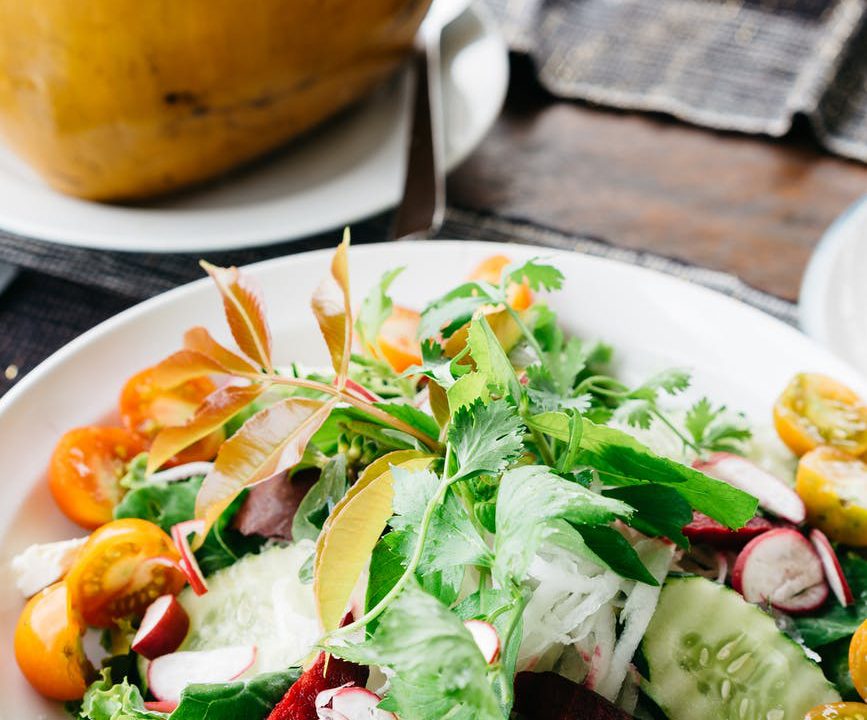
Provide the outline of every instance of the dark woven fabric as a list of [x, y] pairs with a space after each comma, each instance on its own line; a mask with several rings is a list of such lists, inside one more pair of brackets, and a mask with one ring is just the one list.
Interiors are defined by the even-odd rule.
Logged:
[[[134, 304], [176, 285], [202, 276], [196, 256], [141, 255], [78, 250], [39, 244], [41, 250], [31, 255], [22, 250], [21, 264], [40, 270], [23, 270], [0, 297], [0, 396], [50, 354], [91, 327]], [[440, 236], [506, 242], [519, 242], [587, 253], [648, 267], [705, 285], [753, 305], [787, 322], [795, 323], [795, 308], [792, 304], [749, 287], [733, 276], [688, 265], [655, 255], [619, 249], [600, 240], [573, 236], [532, 224], [450, 208]], [[209, 259], [222, 264], [242, 264], [310, 249], [334, 246], [339, 239], [337, 233], [329, 233], [299, 242], [256, 250], [209, 254]], [[385, 240], [389, 217], [382, 216], [353, 227], [354, 243]]]
[[823, 144], [835, 152], [867, 162], [867, 4], [864, 0], [486, 0], [500, 20], [512, 48], [532, 56], [542, 83], [553, 94], [623, 108], [664, 112], [696, 124], [715, 128], [780, 136], [788, 131], [797, 112], [808, 116]]

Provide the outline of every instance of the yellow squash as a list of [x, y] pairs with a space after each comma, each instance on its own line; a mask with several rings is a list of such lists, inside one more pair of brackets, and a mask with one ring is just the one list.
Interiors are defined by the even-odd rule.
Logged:
[[120, 200], [158, 195], [214, 177], [286, 142], [358, 99], [395, 69], [407, 52], [430, 0], [13, 0], [0, 0], [0, 135], [56, 189], [80, 197], [99, 200]]

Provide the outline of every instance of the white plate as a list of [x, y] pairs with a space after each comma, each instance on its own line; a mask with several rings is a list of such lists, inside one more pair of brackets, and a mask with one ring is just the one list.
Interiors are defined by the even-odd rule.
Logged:
[[[292, 239], [335, 228], [396, 206], [402, 194], [408, 125], [409, 75], [405, 74], [362, 105], [337, 118], [272, 159], [208, 187], [161, 202], [135, 207], [111, 206], [79, 200], [56, 193], [10, 153], [0, 147], [0, 228], [12, 233], [67, 244], [114, 250], [165, 252], [185, 252], [247, 247]], [[506, 45], [488, 16], [480, 9], [471, 8], [446, 29], [442, 54], [447, 166], [452, 169], [474, 149], [499, 115], [508, 83], [508, 57]]]
[[827, 230], [810, 260], [802, 282], [799, 305], [800, 323], [805, 333], [863, 372], [867, 374], [867, 196], [850, 206]]
[[[62, 713], [37, 697], [24, 682], [10, 656], [11, 636], [22, 602], [14, 590], [8, 568], [9, 557], [30, 543], [81, 535], [53, 506], [44, 479], [45, 466], [57, 438], [70, 427], [101, 421], [113, 410], [119, 389], [128, 376], [178, 348], [185, 329], [198, 323], [217, 331], [218, 338], [228, 339], [216, 290], [206, 279], [177, 289], [132, 308], [83, 335], [43, 363], [0, 401], [0, 457], [2, 461], [0, 492], [0, 652], [0, 711], [15, 708], [14, 718], [32, 718], [40, 712], [61, 719]], [[645, 269], [569, 252], [541, 251], [565, 273], [564, 289], [549, 298], [568, 330], [583, 337], [604, 339], [616, 348], [620, 371], [630, 377], [673, 366], [693, 367], [697, 388], [767, 424], [773, 400], [794, 373], [803, 369], [825, 371], [864, 393], [867, 387], [857, 373], [793, 329], [752, 308], [698, 286]], [[500, 251], [517, 259], [540, 254], [538, 247], [475, 242], [437, 241], [360, 246], [351, 250], [352, 291], [356, 304], [387, 267], [408, 266], [394, 284], [395, 299], [400, 303], [418, 307], [450, 287], [486, 256]], [[308, 306], [308, 298], [326, 271], [331, 252], [322, 251], [272, 260], [248, 267], [247, 273], [263, 288], [272, 321], [277, 362], [294, 360], [314, 364], [326, 362], [324, 348]]]

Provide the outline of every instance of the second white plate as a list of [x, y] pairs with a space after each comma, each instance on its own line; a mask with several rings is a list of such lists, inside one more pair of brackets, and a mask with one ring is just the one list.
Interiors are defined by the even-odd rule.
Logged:
[[[156, 252], [192, 252], [247, 247], [288, 240], [335, 228], [396, 206], [402, 193], [408, 126], [409, 79], [406, 73], [359, 106], [337, 118], [272, 158], [209, 186], [161, 202], [132, 207], [107, 205], [79, 200], [56, 193], [8, 151], [0, 147], [0, 229], [28, 237], [73, 245], [116, 250]], [[471, 8], [446, 29], [442, 57], [447, 166], [453, 168], [477, 146], [500, 112], [508, 83], [508, 50], [494, 23], [481, 9]]]

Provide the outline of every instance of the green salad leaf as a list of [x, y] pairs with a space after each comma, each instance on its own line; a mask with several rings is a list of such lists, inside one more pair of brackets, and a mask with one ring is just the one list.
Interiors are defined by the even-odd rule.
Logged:
[[320, 476], [301, 501], [293, 518], [292, 531], [292, 538], [296, 541], [307, 539], [315, 540], [319, 535], [325, 520], [339, 500], [345, 495], [349, 487], [349, 479], [347, 475], [347, 459], [342, 452], [329, 459], [322, 471]]
[[91, 684], [86, 691], [80, 706], [75, 711], [74, 717], [78, 720], [160, 720], [169, 716], [164, 713], [150, 711], [145, 708], [142, 695], [138, 687], [129, 683], [126, 679], [117, 684], [113, 684], [109, 671], [104, 669], [100, 678]]
[[521, 453], [524, 427], [514, 408], [504, 400], [495, 400], [487, 403], [477, 399], [471, 405], [459, 408], [454, 415], [448, 436], [459, 470], [457, 477], [466, 479], [481, 474], [499, 474]]
[[796, 627], [806, 645], [811, 648], [823, 653], [823, 647], [836, 641], [850, 638], [867, 616], [867, 561], [852, 551], [840, 557], [841, 567], [852, 591], [855, 601], [845, 608], [836, 603], [826, 604], [820, 613], [809, 616], [795, 619]]
[[216, 684], [197, 684], [186, 687], [182, 692], [179, 706], [171, 713], [170, 720], [237, 720], [241, 718], [256, 720], [266, 717], [292, 684], [301, 676], [300, 668], [291, 668], [285, 671], [261, 674], [245, 680]]

